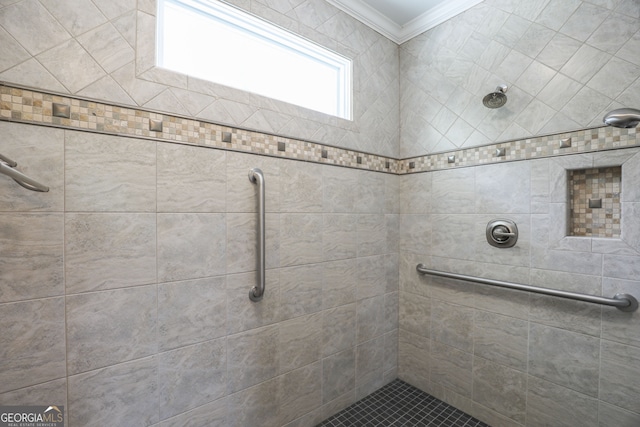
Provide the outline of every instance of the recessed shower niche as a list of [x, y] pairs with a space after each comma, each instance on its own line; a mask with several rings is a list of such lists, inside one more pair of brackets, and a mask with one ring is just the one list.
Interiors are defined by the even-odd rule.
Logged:
[[610, 238], [621, 238], [621, 202], [620, 204], [622, 166], [609, 167], [569, 170], [568, 175], [569, 198], [570, 202], [569, 221], [569, 236], [575, 236]]

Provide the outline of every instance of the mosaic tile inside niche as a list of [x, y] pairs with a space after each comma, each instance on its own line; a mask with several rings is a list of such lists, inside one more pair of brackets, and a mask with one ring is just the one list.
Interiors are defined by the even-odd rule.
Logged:
[[570, 207], [570, 226], [569, 233], [573, 236], [604, 237], [609, 238], [621, 238], [621, 206], [620, 202], [621, 182], [621, 167], [617, 167], [597, 168], [574, 170], [567, 171], [569, 175]]

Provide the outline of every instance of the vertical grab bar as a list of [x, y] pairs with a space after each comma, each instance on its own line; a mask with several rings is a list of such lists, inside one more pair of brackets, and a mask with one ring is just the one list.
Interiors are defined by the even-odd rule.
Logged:
[[265, 182], [263, 172], [258, 168], [254, 168], [249, 171], [249, 181], [258, 185], [258, 216], [257, 231], [258, 235], [257, 244], [257, 285], [250, 290], [249, 295], [251, 301], [256, 302], [260, 301], [263, 297], [265, 289], [265, 270], [266, 268], [265, 255]]

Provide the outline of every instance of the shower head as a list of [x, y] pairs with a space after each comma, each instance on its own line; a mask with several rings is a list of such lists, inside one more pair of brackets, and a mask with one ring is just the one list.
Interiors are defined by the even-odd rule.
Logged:
[[621, 128], [633, 128], [637, 126], [640, 122], [640, 110], [636, 109], [628, 108], [622, 108], [611, 111], [603, 117], [603, 122], [608, 125]]
[[483, 98], [483, 103], [485, 107], [493, 109], [501, 107], [506, 104], [507, 100], [506, 92], [507, 90], [507, 86], [503, 84], [498, 86], [494, 92], [487, 95]]

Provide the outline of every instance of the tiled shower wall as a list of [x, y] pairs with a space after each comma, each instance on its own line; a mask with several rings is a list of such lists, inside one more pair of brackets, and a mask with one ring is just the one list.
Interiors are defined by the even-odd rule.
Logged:
[[[155, 64], [156, 0], [9, 0], [0, 2], [0, 80], [46, 90], [204, 119], [230, 125], [394, 157], [399, 155], [399, 78], [397, 45], [323, 0], [280, 1], [262, 0], [230, 0], [231, 4], [264, 18], [353, 60], [353, 121], [340, 119], [275, 100], [156, 68]], [[222, 67], [229, 58], [220, 58], [214, 55], [212, 59]]]
[[[640, 266], [640, 198], [636, 187], [640, 173], [640, 148], [630, 148], [607, 152], [562, 156], [401, 176], [400, 225], [400, 298], [399, 377], [494, 426], [607, 426], [632, 427], [640, 425], [640, 312], [626, 313], [613, 308], [446, 279], [421, 276], [415, 270], [419, 262], [432, 269], [609, 297], [621, 292], [640, 296], [639, 270]], [[622, 234], [620, 239], [567, 236], [568, 197], [567, 192], [568, 170], [612, 166], [622, 166]], [[506, 218], [516, 222], [520, 237], [514, 248], [502, 249], [488, 245], [484, 233], [489, 220]]]
[[[536, 135], [555, 133], [601, 125], [604, 113], [618, 107], [637, 107], [640, 103], [640, 3], [636, 0], [485, 0], [469, 10], [405, 43], [400, 47], [401, 117], [401, 158], [475, 146]], [[498, 109], [486, 109], [481, 99], [501, 84], [509, 86], [506, 105]]]
[[[32, 193], [3, 177], [0, 209], [0, 405], [64, 404], [68, 415], [68, 426], [140, 425], [179, 426], [312, 425], [397, 377], [398, 261], [398, 176], [179, 144], [0, 121], [1, 153], [17, 161], [21, 170], [51, 187], [48, 193]], [[267, 196], [267, 286], [264, 300], [253, 304], [247, 295], [255, 283], [256, 189], [248, 180], [248, 170], [259, 166], [265, 173]]]

